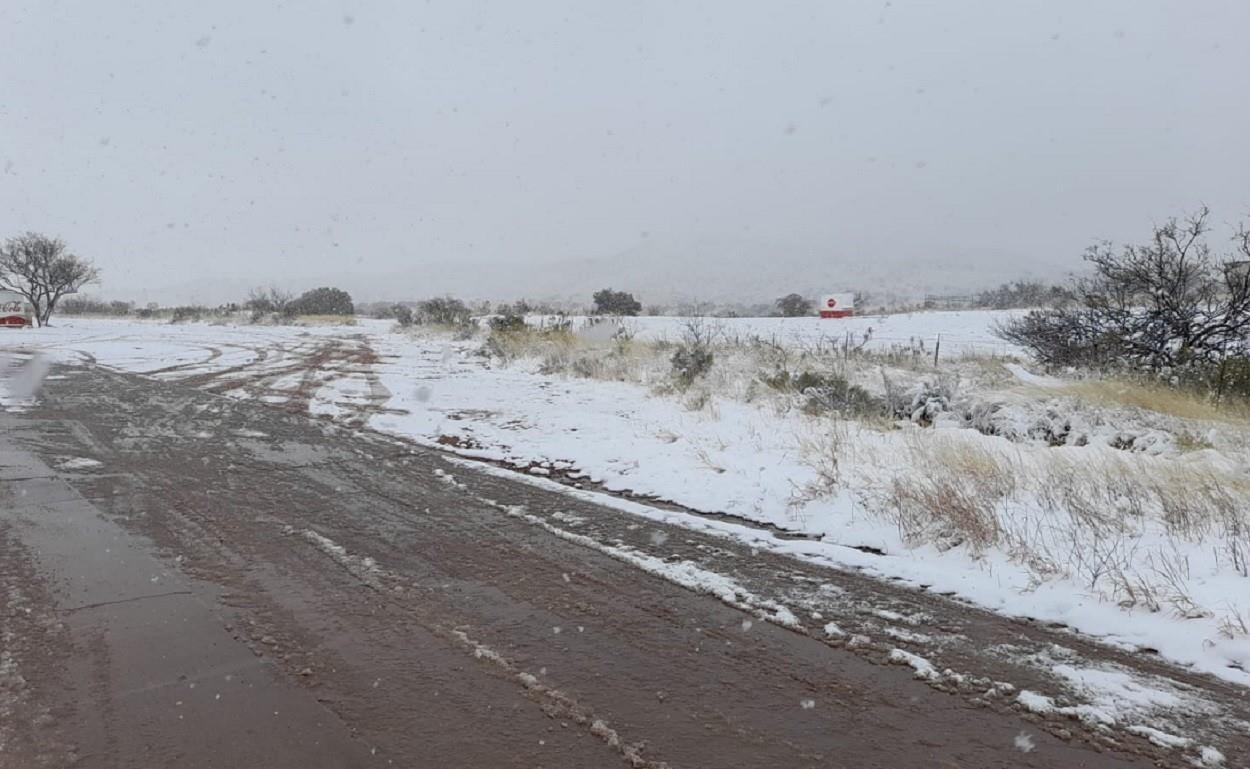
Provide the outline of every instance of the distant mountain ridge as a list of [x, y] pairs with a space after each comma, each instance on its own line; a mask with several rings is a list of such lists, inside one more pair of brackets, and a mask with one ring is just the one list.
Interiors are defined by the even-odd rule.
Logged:
[[970, 293], [1021, 278], [1060, 280], [1077, 265], [1034, 263], [1023, 269], [1019, 254], [963, 252], [918, 263], [903, 258], [836, 256], [817, 250], [771, 244], [701, 241], [683, 243], [646, 241], [613, 255], [534, 264], [519, 261], [494, 264], [454, 261], [414, 266], [411, 270], [368, 271], [364, 269], [275, 280], [237, 276], [208, 278], [151, 290], [154, 301], [214, 304], [245, 299], [248, 289], [272, 283], [295, 292], [322, 285], [345, 288], [359, 301], [399, 301], [449, 293], [466, 299], [499, 301], [525, 298], [536, 301], [588, 302], [593, 291], [606, 287], [633, 292], [646, 305], [697, 301], [719, 303], [760, 303], [794, 291], [807, 295], [846, 290], [866, 291], [883, 298], [919, 298], [926, 294]]

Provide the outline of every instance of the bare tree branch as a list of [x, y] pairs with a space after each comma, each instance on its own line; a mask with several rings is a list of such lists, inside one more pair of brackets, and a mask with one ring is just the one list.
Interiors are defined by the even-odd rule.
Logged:
[[1115, 365], [1142, 368], [1155, 372], [1172, 371], [1219, 362], [1231, 355], [1250, 355], [1250, 233], [1243, 224], [1234, 236], [1235, 252], [1221, 259], [1214, 259], [1207, 241], [1209, 211], [1205, 206], [1180, 220], [1173, 218], [1155, 227], [1149, 243], [1127, 245], [1118, 250], [1109, 242], [1098, 243], [1087, 250], [1085, 259], [1094, 267], [1094, 275], [1075, 283], [1076, 307], [1031, 313], [998, 329], [1001, 336], [1032, 350], [1041, 361], [1053, 365]]

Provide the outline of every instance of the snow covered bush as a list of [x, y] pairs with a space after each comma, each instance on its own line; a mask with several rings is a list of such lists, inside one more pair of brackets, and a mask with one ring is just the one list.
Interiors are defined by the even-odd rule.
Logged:
[[180, 306], [173, 309], [170, 322], [174, 324], [201, 320], [206, 312], [206, 308], [198, 306]]
[[494, 332], [524, 332], [528, 330], [525, 318], [516, 314], [506, 313], [489, 318], [488, 326]]
[[696, 379], [706, 374], [712, 367], [715, 358], [712, 347], [715, 334], [715, 330], [700, 318], [693, 318], [686, 322], [681, 341], [676, 347], [670, 360], [673, 378], [679, 387], [683, 389], [690, 387]]
[[449, 296], [433, 298], [419, 302], [416, 315], [418, 322], [422, 323], [456, 327], [465, 325], [470, 323], [472, 314], [469, 308], [462, 300]]
[[695, 380], [708, 372], [711, 368], [714, 361], [714, 354], [710, 348], [704, 345], [682, 343], [677, 346], [670, 360], [674, 379], [681, 388], [689, 388]]
[[782, 370], [771, 374], [762, 375], [761, 380], [770, 387], [781, 392], [799, 394], [803, 399], [802, 407], [805, 413], [812, 415], [835, 413], [845, 416], [872, 417], [883, 415], [886, 411], [884, 401], [861, 387], [850, 383], [843, 375], [830, 372], [825, 373], [805, 370], [798, 374]]
[[936, 378], [923, 380], [909, 387], [902, 387], [883, 370], [884, 394], [885, 407], [893, 418], [912, 422], [925, 426], [932, 425], [939, 416], [950, 411], [955, 403], [958, 389], [958, 377], [940, 376]]

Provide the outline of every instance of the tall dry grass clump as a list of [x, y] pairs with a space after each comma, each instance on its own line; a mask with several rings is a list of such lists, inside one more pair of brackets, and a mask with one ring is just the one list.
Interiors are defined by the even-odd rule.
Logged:
[[1000, 507], [1015, 493], [1019, 471], [1010, 458], [996, 454], [972, 442], [949, 436], [914, 430], [908, 437], [907, 450], [909, 459], [907, 472], [894, 477], [888, 497], [889, 512], [906, 542], [916, 544], [929, 542], [944, 550], [964, 543], [979, 551], [998, 543], [1002, 533], [999, 514]]

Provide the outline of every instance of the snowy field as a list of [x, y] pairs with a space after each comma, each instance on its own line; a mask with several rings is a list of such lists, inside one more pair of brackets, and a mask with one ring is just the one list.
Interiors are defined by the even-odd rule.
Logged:
[[[728, 341], [742, 341], [755, 338], [794, 348], [841, 349], [846, 342], [875, 350], [916, 347], [931, 353], [939, 343], [945, 354], [959, 356], [971, 354], [1003, 356], [1017, 354], [1018, 349], [993, 335], [994, 324], [1012, 313], [977, 310], [934, 313], [913, 313], [883, 316], [871, 315], [839, 319], [823, 319], [812, 317], [786, 318], [711, 318], [704, 321]], [[639, 341], [679, 341], [683, 334], [684, 319], [668, 317], [638, 317], [621, 320], [621, 325]], [[562, 319], [551, 316], [532, 316], [526, 320], [535, 325], [553, 324]], [[569, 319], [580, 330], [593, 319], [575, 316]]]
[[[681, 319], [643, 318], [627, 320], [627, 342], [590, 325], [560, 344], [542, 342], [507, 355], [484, 353], [485, 332], [460, 340], [449, 332], [397, 329], [390, 322], [361, 320], [356, 325], [296, 327], [190, 324], [65, 318], [53, 328], [4, 332], [0, 349], [40, 353], [48, 361], [81, 361], [196, 384], [228, 397], [251, 398], [403, 437], [520, 472], [537, 484], [563, 483], [633, 512], [718, 532], [765, 548], [947, 591], [1002, 613], [1058, 622], [1126, 648], [1149, 647], [1178, 662], [1241, 684], [1250, 684], [1250, 599], [1246, 425], [1238, 421], [1177, 416], [1073, 395], [1063, 382], [1032, 374], [991, 331], [1002, 313], [964, 312], [857, 318], [852, 321], [737, 319], [711, 321], [720, 344], [712, 372], [687, 390], [672, 388], [667, 359], [684, 334]], [[778, 392], [759, 383], [780, 361], [795, 371], [834, 365], [847, 341], [869, 354], [837, 370], [869, 393], [898, 388], [924, 412], [914, 419], [857, 419], [810, 411], [799, 393]], [[941, 334], [943, 365], [931, 369], [932, 350]], [[7, 407], [21, 408], [20, 394], [9, 393]]]

